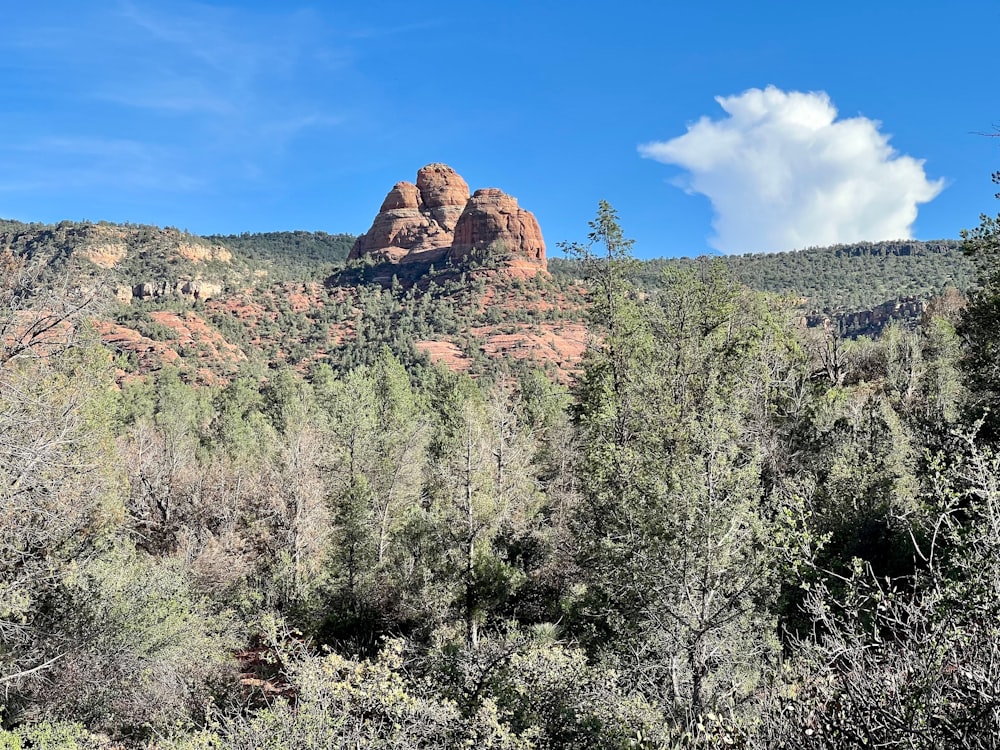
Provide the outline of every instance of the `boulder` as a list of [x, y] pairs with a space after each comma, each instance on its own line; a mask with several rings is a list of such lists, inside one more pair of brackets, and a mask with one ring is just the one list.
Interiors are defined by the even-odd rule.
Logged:
[[[222, 293], [223, 288], [221, 284], [197, 279], [180, 279], [173, 283], [165, 281], [155, 282], [144, 282], [132, 287], [129, 301], [134, 298], [141, 300], [171, 296], [196, 300], [205, 300], [217, 296]], [[120, 299], [124, 296], [124, 292], [118, 295]]]
[[131, 304], [134, 294], [132, 288], [127, 286], [119, 285], [114, 287], [114, 294], [116, 299], [123, 304], [127, 305]]
[[134, 298], [145, 299], [153, 297], [156, 290], [154, 284], [150, 282], [143, 282], [133, 287], [132, 291]]
[[397, 183], [387, 195], [380, 209], [380, 214], [390, 211], [395, 211], [409, 209], [420, 209], [423, 203], [421, 194], [417, 186], [411, 183], [403, 181]]
[[206, 300], [219, 295], [222, 291], [222, 285], [215, 283], [197, 280], [184, 281], [180, 286], [180, 295], [186, 297], [190, 297], [196, 300]]

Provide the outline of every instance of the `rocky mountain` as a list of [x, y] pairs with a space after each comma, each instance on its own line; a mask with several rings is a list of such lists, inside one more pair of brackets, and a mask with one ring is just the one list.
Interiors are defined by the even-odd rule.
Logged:
[[[541, 366], [553, 377], [567, 383], [578, 366], [588, 339], [582, 264], [561, 258], [548, 260], [539, 223], [516, 199], [493, 187], [471, 191], [463, 177], [443, 163], [421, 167], [414, 183], [400, 181], [388, 192], [368, 232], [359, 237], [319, 232], [285, 232], [199, 237], [175, 228], [83, 222], [42, 225], [0, 220], [0, 255], [32, 269], [34, 287], [51, 290], [72, 288], [103, 300], [91, 327], [118, 356], [123, 379], [173, 365], [191, 381], [216, 382], [234, 377], [245, 368], [293, 367], [305, 371], [319, 362], [346, 369], [372, 358], [385, 345], [409, 365], [434, 362], [479, 375], [497, 367]], [[843, 336], [875, 335], [893, 319], [917, 324], [927, 301], [949, 290], [958, 306], [976, 271], [956, 241], [902, 242], [811, 249], [777, 256], [747, 256], [721, 259], [737, 279], [751, 287], [799, 300], [802, 325], [837, 329]], [[702, 261], [683, 259], [656, 259], [638, 263], [636, 284], [651, 295], [666, 281], [668, 266]]]
[[495, 264], [510, 277], [529, 278], [546, 270], [545, 245], [538, 222], [532, 213], [520, 207], [515, 198], [496, 188], [478, 189], [470, 197], [468, 183], [446, 164], [431, 163], [418, 170], [416, 183], [399, 182], [389, 191], [369, 230], [357, 239], [348, 257], [348, 261], [364, 261], [380, 267], [380, 276], [393, 275], [393, 266], [420, 266], [427, 268], [433, 264], [451, 264], [457, 267], [466, 267], [472, 264]]

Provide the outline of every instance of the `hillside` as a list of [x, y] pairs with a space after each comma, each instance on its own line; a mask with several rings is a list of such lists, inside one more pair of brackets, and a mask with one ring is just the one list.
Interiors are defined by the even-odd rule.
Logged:
[[545, 271], [544, 243], [536, 220], [511, 197], [494, 188], [470, 192], [464, 180], [446, 165], [430, 164], [419, 172], [416, 184], [400, 182], [390, 192], [366, 236], [295, 232], [199, 237], [175, 229], [146, 226], [62, 222], [51, 226], [5, 221], [0, 228], [0, 247], [35, 268], [34, 288], [55, 286], [60, 278], [100, 299], [94, 327], [116, 353], [122, 379], [172, 364], [188, 380], [209, 383], [228, 380], [247, 368], [262, 369], [289, 366], [305, 372], [321, 362], [343, 370], [373, 361], [385, 346], [412, 369], [440, 361], [452, 369], [477, 375], [502, 365], [519, 371], [528, 362], [545, 369], [555, 380], [566, 381], [577, 367], [586, 344], [580, 287], [572, 283], [556, 283]]
[[[722, 256], [719, 260], [745, 285], [756, 290], [802, 298], [804, 310], [836, 314], [870, 309], [891, 300], [909, 297], [927, 300], [951, 286], [965, 292], [974, 284], [977, 272], [973, 260], [962, 253], [960, 240], [944, 240], [923, 242], [907, 240], [811, 248], [792, 252]], [[671, 265], [695, 263], [699, 260], [659, 258], [640, 262], [636, 280], [644, 289], [660, 288], [663, 269]], [[549, 270], [557, 278], [578, 276], [580, 272], [576, 260], [550, 259]]]
[[[67, 273], [79, 288], [92, 290], [107, 301], [96, 329], [118, 355], [123, 377], [169, 364], [179, 365], [188, 378], [207, 382], [230, 378], [242, 368], [287, 365], [304, 371], [323, 361], [341, 370], [370, 362], [383, 345], [411, 367], [439, 361], [453, 369], [478, 374], [493, 368], [498, 359], [515, 368], [532, 361], [565, 383], [577, 367], [587, 340], [579, 262], [545, 256], [536, 221], [497, 190], [470, 197], [463, 180], [443, 165], [428, 165], [418, 176], [417, 184], [399, 183], [390, 191], [367, 236], [300, 231], [201, 237], [169, 227], [80, 222], [47, 225], [0, 221], [0, 247], [38, 266], [37, 286], [46, 286]], [[957, 241], [868, 243], [809, 249], [791, 253], [731, 256], [719, 260], [750, 288], [798, 298], [804, 321], [811, 326], [832, 318], [845, 335], [876, 334], [890, 319], [918, 319], [927, 300], [951, 286], [965, 292], [973, 282], [976, 269]], [[638, 286], [652, 292], [661, 287], [664, 268], [702, 262], [706, 259], [653, 259], [637, 263]], [[479, 234], [468, 246], [485, 248], [448, 257], [461, 218]], [[522, 237], [540, 246], [541, 266], [529, 255], [518, 249]], [[514, 231], [489, 228], [512, 225], [505, 215], [518, 216]]]
[[961, 250], [961, 242], [954, 240], [929, 241], [892, 241], [816, 248], [783, 254], [729, 256], [725, 261], [738, 279], [752, 288], [775, 293], [798, 295], [807, 298], [810, 309], [826, 311], [850, 311], [866, 309], [895, 298], [914, 297], [926, 300], [950, 286], [966, 291], [975, 283], [976, 265]]
[[[808, 326], [822, 325], [828, 320], [845, 336], [876, 335], [892, 320], [915, 321], [922, 315], [928, 301], [950, 289], [963, 294], [975, 285], [978, 271], [974, 260], [962, 252], [962, 242], [955, 240], [920, 241], [906, 240], [810, 248], [793, 252], [728, 256], [712, 259], [724, 265], [736, 279], [751, 289], [793, 298]], [[636, 264], [635, 282], [641, 288], [652, 292], [663, 288], [664, 269], [704, 263], [708, 258], [657, 259], [642, 260]], [[555, 279], [576, 279], [582, 274], [579, 261], [555, 258], [550, 260], [549, 269]]]
[[[587, 264], [604, 286], [588, 294], [540, 269], [528, 279], [509, 272], [506, 254], [427, 272], [415, 282], [344, 284], [350, 270], [375, 268], [363, 260], [321, 282], [249, 280], [241, 288], [123, 299], [60, 317], [58, 289], [23, 286], [33, 260], [0, 252], [0, 295], [12, 305], [0, 321], [0, 478], [7, 546], [5, 668], [10, 688], [0, 746], [144, 748], [369, 747], [683, 747], [680, 738], [713, 733], [686, 746], [791, 747], [818, 714], [851, 729], [870, 712], [830, 701], [853, 689], [896, 711], [898, 671], [934, 654], [918, 678], [980, 725], [982, 685], [997, 685], [995, 638], [981, 623], [997, 621], [996, 525], [975, 510], [995, 495], [996, 462], [967, 449], [999, 391], [980, 389], [959, 365], [965, 343], [945, 316], [913, 331], [898, 326], [876, 340], [848, 341], [802, 326], [781, 299], [750, 292], [719, 269], [682, 264], [656, 293], [631, 286], [617, 265]], [[237, 259], [178, 252], [172, 229], [161, 236], [166, 265], [186, 273], [218, 266], [235, 281]], [[952, 602], [981, 596], [973, 610], [947, 605], [944, 634], [925, 635], [942, 601], [917, 588], [930, 574]], [[995, 318], [984, 317], [983, 373], [995, 380]], [[90, 268], [89, 284], [114, 275], [77, 247], [57, 255]], [[943, 520], [968, 526], [940, 536], [942, 565], [913, 545], [941, 533]], [[870, 647], [872, 631], [900, 635], [894, 651]], [[691, 727], [691, 705], [712, 709], [709, 728]], [[6, 347], [26, 327], [41, 346]], [[119, 356], [86, 343], [91, 326]], [[182, 237], [182, 247], [216, 247]]]
[[245, 233], [234, 235], [209, 235], [204, 239], [228, 248], [239, 259], [257, 271], [266, 271], [269, 279], [282, 281], [311, 280], [321, 278], [332, 272], [334, 268], [343, 265], [356, 238], [349, 234], [330, 234], [323, 232], [290, 231], [285, 232]]

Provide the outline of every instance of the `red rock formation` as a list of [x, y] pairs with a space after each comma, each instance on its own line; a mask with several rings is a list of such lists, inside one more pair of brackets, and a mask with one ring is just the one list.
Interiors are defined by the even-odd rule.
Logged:
[[380, 214], [392, 210], [407, 209], [419, 209], [422, 205], [422, 197], [417, 187], [411, 183], [403, 181], [396, 184], [386, 197], [380, 209]]
[[440, 163], [432, 163], [418, 170], [416, 186], [423, 200], [424, 205], [430, 212], [436, 221], [448, 232], [454, 232], [455, 226], [465, 207], [470, 195], [469, 187], [465, 180], [450, 167]]
[[444, 257], [446, 249], [451, 246], [454, 227], [469, 197], [469, 186], [455, 171], [443, 164], [429, 164], [418, 172], [416, 185], [408, 182], [398, 182], [387, 195], [369, 231], [358, 238], [349, 255], [349, 260], [370, 256], [377, 262], [406, 263], [411, 262], [434, 262]]
[[442, 257], [452, 241], [452, 233], [444, 229], [434, 218], [424, 204], [421, 193], [413, 183], [401, 182], [395, 185], [386, 197], [378, 214], [368, 232], [358, 237], [348, 257], [349, 261], [370, 255], [376, 262], [402, 262], [409, 256], [423, 258], [430, 255], [430, 261]]
[[455, 263], [465, 262], [479, 254], [501, 253], [507, 260], [506, 265], [530, 276], [545, 267], [545, 245], [538, 222], [532, 213], [519, 207], [516, 199], [495, 188], [478, 189], [468, 202], [455, 228], [454, 242], [447, 256]]
[[492, 253], [503, 252], [504, 268], [519, 276], [531, 276], [545, 268], [545, 247], [537, 220], [531, 213], [519, 207], [516, 199], [496, 189], [477, 190], [470, 199], [468, 184], [451, 167], [435, 162], [420, 169], [415, 183], [398, 182], [386, 197], [369, 231], [357, 238], [348, 260], [370, 257], [377, 263], [434, 263], [447, 257], [458, 265], [479, 257], [486, 259]]

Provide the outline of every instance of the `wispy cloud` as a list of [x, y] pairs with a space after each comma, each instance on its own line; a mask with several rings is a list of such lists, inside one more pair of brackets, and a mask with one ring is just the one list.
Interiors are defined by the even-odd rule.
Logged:
[[[142, 51], [136, 55], [133, 71], [115, 81], [118, 90], [102, 90], [101, 95], [122, 105], [163, 111], [199, 113], [225, 117], [240, 124], [251, 135], [266, 135], [273, 112], [300, 112], [299, 116], [315, 115], [317, 103], [314, 90], [309, 97], [302, 80], [310, 77], [310, 64], [316, 64], [315, 52], [323, 48], [313, 31], [304, 30], [300, 13], [264, 18], [226, 8], [183, 3], [171, 5], [167, 12], [129, 2], [121, 4], [121, 18], [141, 40]], [[324, 111], [320, 116], [333, 120], [340, 114]]]
[[86, 156], [96, 156], [103, 158], [139, 159], [147, 162], [151, 161], [154, 149], [148, 145], [137, 141], [88, 137], [43, 137], [23, 142], [6, 144], [6, 150], [28, 153]]
[[380, 39], [405, 34], [424, 33], [435, 29], [439, 29], [448, 23], [443, 19], [437, 19], [427, 18], [420, 22], [390, 26], [368, 27], [354, 29], [348, 33], [349, 38], [362, 39]]
[[266, 66], [288, 69], [299, 53], [298, 45], [285, 32], [298, 16], [295, 12], [264, 20], [236, 9], [181, 2], [170, 4], [165, 12], [152, 5], [140, 5], [134, 2], [121, 2], [120, 17], [144, 38], [144, 45], [156, 45], [173, 53], [171, 64], [181, 66], [195, 64], [220, 76], [231, 84], [250, 83], [255, 72]]
[[318, 114], [309, 114], [280, 120], [273, 120], [262, 124], [261, 128], [262, 132], [279, 138], [286, 139], [293, 137], [306, 130], [336, 127], [344, 122], [344, 117]]
[[[89, 181], [93, 187], [138, 186], [177, 191], [205, 190], [230, 184], [233, 174], [254, 175], [264, 181], [290, 153], [290, 145], [306, 134], [341, 126], [346, 116], [336, 96], [331, 66], [346, 66], [350, 57], [327, 42], [322, 24], [309, 12], [285, 9], [267, 14], [249, 9], [184, 2], [124, 0], [113, 6], [74, 6], [65, 22], [51, 22], [46, 15], [19, 17], [0, 32], [0, 54], [31, 96], [17, 123], [9, 122], [0, 150], [9, 160], [0, 166], [0, 183], [33, 190], [48, 189], [54, 182], [68, 188]], [[329, 88], [317, 88], [320, 73], [326, 74]], [[38, 178], [23, 179], [34, 171]]]
[[7, 169], [0, 170], [0, 191], [59, 191], [94, 188], [129, 190], [138, 188], [160, 192], [191, 192], [205, 188], [203, 179], [178, 167], [179, 160], [173, 151], [138, 141], [89, 137], [43, 137], [30, 140], [0, 144], [0, 155]]
[[91, 95], [100, 101], [122, 107], [143, 109], [172, 114], [201, 114], [224, 117], [237, 116], [240, 109], [224, 96], [203, 89], [202, 82], [195, 80], [186, 82], [181, 80], [170, 82], [160, 80], [157, 84], [137, 85], [130, 92], [123, 91], [119, 84], [102, 91], [96, 91]]
[[862, 117], [837, 119], [837, 111], [825, 92], [785, 92], [769, 85], [765, 90], [751, 89], [734, 96], [715, 98], [728, 117], [717, 120], [703, 117], [678, 138], [639, 146], [641, 156], [683, 168], [688, 174], [677, 183], [690, 192], [708, 196], [715, 212], [712, 246], [725, 252], [773, 251], [857, 241], [909, 238], [919, 205], [935, 198], [944, 187], [943, 180], [928, 180], [921, 161], [894, 151], [879, 122]]

